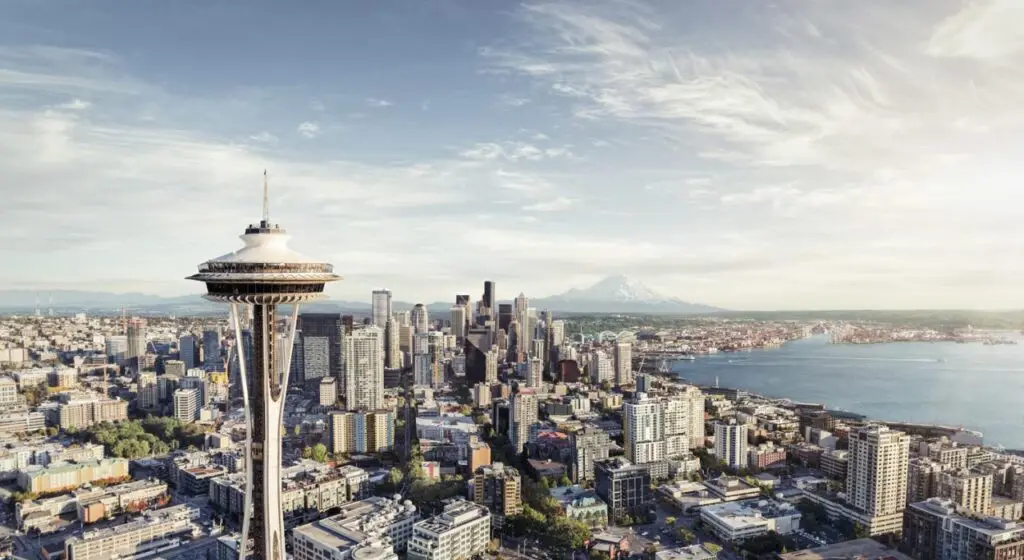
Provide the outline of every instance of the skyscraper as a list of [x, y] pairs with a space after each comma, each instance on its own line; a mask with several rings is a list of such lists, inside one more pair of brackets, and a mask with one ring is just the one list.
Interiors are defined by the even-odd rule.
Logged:
[[372, 291], [371, 310], [371, 314], [372, 324], [382, 329], [386, 327], [387, 320], [392, 316], [392, 293], [386, 289]]
[[484, 284], [483, 301], [484, 307], [492, 311], [492, 314], [496, 309], [497, 301], [495, 283], [492, 281], [485, 281]]
[[664, 460], [666, 456], [664, 401], [660, 399], [652, 398], [640, 392], [634, 400], [623, 404], [623, 427], [624, 449], [626, 458], [635, 464], [649, 463]]
[[530, 427], [538, 421], [538, 398], [532, 389], [525, 389], [513, 395], [510, 404], [511, 419], [508, 437], [516, 453], [521, 453], [528, 439]]
[[385, 334], [385, 353], [386, 367], [390, 369], [399, 369], [404, 367], [404, 357], [400, 347], [400, 328], [393, 318], [389, 317], [384, 328]]
[[727, 422], [715, 422], [714, 451], [718, 460], [733, 468], [746, 468], [748, 460], [748, 426], [744, 424], [737, 424], [734, 419]]
[[145, 319], [139, 318], [132, 318], [128, 323], [126, 335], [128, 345], [126, 358], [130, 363], [133, 359], [135, 364], [142, 363], [142, 358], [145, 356], [147, 348], [147, 324]]
[[497, 326], [499, 330], [502, 330], [509, 334], [510, 331], [510, 325], [512, 322], [514, 317], [512, 304], [498, 304]]
[[465, 306], [453, 306], [451, 309], [451, 332], [458, 340], [462, 340], [465, 336], [467, 323], [467, 312]]
[[198, 358], [199, 354], [197, 341], [194, 335], [188, 334], [180, 337], [178, 345], [179, 349], [179, 359], [186, 363], [186, 369], [191, 369], [198, 366]]
[[[337, 377], [342, 383], [342, 365], [343, 359], [341, 347], [342, 339], [346, 329], [341, 315], [337, 313], [301, 313], [298, 318], [298, 329], [301, 340], [302, 354], [302, 381], [318, 380], [324, 377]], [[343, 383], [339, 390], [344, 391]]]
[[849, 437], [849, 457], [847, 475], [847, 501], [857, 509], [871, 516], [888, 516], [901, 517], [906, 504], [910, 436], [882, 425], [869, 425], [854, 430]]
[[412, 325], [415, 333], [427, 332], [429, 328], [429, 320], [426, 307], [422, 303], [418, 303], [412, 308], [410, 319]]
[[203, 368], [207, 371], [222, 371], [223, 365], [221, 359], [220, 329], [215, 326], [207, 327], [203, 332]]
[[[246, 483], [242, 536], [237, 554], [238, 558], [247, 558], [248, 536], [254, 541], [253, 560], [285, 560], [281, 475], [281, 430], [294, 336], [300, 304], [322, 296], [325, 283], [340, 280], [330, 264], [309, 259], [286, 247], [289, 237], [281, 227], [271, 224], [268, 211], [267, 186], [264, 181], [263, 218], [258, 225], [247, 227], [241, 238], [245, 246], [234, 252], [203, 263], [189, 279], [204, 282], [208, 293], [206, 299], [230, 304], [233, 327], [237, 339], [241, 330], [242, 306], [252, 306], [253, 358], [251, 365], [244, 359], [245, 353], [241, 353], [240, 368], [242, 372], [247, 426]], [[292, 304], [292, 318], [288, 323], [284, 348], [278, 348], [276, 307], [281, 304]], [[284, 367], [278, 370], [279, 352], [284, 352]]]
[[384, 408], [384, 331], [374, 325], [354, 331], [350, 336], [344, 337], [344, 355], [346, 408], [350, 410], [374, 410]]
[[631, 342], [617, 342], [615, 346], [615, 385], [620, 386], [633, 384], [632, 355], [632, 346]]
[[465, 376], [468, 383], [473, 384], [486, 381], [487, 376], [487, 363], [486, 352], [490, 350], [493, 345], [492, 334], [490, 330], [484, 327], [472, 326], [466, 334], [463, 345], [465, 358]]

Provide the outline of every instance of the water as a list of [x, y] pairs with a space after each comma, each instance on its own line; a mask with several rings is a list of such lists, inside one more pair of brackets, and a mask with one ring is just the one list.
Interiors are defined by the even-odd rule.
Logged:
[[790, 342], [781, 348], [714, 355], [675, 363], [672, 369], [682, 378], [700, 385], [713, 385], [717, 376], [722, 387], [738, 388], [769, 396], [823, 404], [830, 408], [859, 413], [875, 419], [942, 424], [981, 431], [987, 444], [1024, 450], [1024, 344], [986, 346], [981, 344], [931, 343], [902, 343], [863, 345], [829, 345], [827, 335]]

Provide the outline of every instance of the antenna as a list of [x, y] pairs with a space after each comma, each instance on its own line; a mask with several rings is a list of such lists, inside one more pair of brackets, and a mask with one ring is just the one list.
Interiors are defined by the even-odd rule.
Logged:
[[263, 196], [263, 221], [264, 227], [269, 227], [269, 207], [268, 184], [267, 172], [265, 168], [264, 173]]

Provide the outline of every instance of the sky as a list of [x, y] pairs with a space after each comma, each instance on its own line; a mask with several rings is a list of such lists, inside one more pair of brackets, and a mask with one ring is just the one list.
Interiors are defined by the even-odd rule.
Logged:
[[1024, 3], [1019, 0], [774, 0], [553, 0], [316, 1], [297, 7], [278, 1], [0, 1], [0, 287], [37, 290], [76, 289], [179, 295], [200, 291], [184, 279], [201, 262], [236, 249], [243, 226], [260, 219], [263, 170], [269, 173], [272, 219], [290, 230], [294, 250], [332, 262], [345, 280], [328, 289], [333, 298], [368, 301], [371, 289], [388, 287], [400, 301], [448, 301], [454, 293], [480, 294], [484, 279], [496, 280], [500, 297], [521, 292], [538, 297], [586, 286], [610, 274], [624, 274], [668, 296], [735, 309], [905, 308], [1024, 308], [1024, 59]]

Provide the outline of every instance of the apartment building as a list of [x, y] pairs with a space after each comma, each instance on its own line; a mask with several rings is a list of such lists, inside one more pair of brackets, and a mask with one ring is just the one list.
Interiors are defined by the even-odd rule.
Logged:
[[462, 500], [451, 503], [445, 507], [442, 514], [416, 524], [413, 529], [413, 534], [408, 543], [408, 560], [460, 560], [473, 557], [484, 553], [491, 537], [491, 516], [486, 507], [470, 502]]

